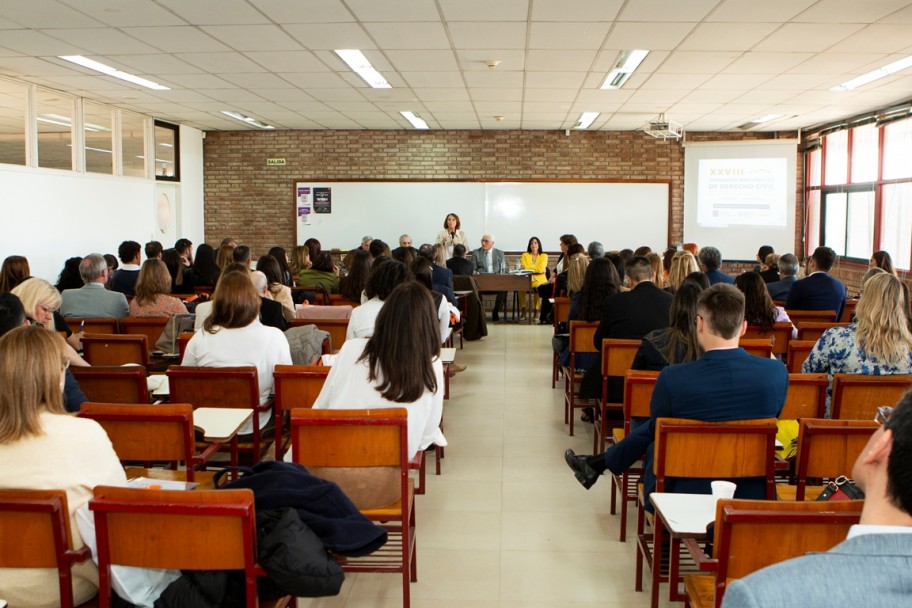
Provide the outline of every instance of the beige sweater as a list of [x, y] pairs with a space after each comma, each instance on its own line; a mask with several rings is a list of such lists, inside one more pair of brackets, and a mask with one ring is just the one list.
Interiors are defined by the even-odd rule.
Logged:
[[[40, 416], [44, 434], [0, 446], [0, 487], [24, 489], [61, 489], [66, 490], [73, 545], [76, 549], [84, 545], [74, 519], [74, 512], [92, 497], [96, 485], [126, 485], [125, 473], [104, 430], [96, 422], [67, 415], [45, 413]], [[59, 606], [59, 587], [56, 569], [0, 569], [0, 598], [7, 600], [10, 608]], [[97, 568], [91, 560], [73, 566], [74, 601], [78, 604], [90, 599], [97, 593], [98, 577]], [[28, 543], [30, 539], [22, 538], [18, 542]]]

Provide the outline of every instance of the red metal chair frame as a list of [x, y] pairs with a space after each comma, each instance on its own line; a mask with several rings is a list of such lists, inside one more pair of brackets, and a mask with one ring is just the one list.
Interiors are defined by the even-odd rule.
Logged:
[[290, 415], [292, 408], [311, 408], [321, 390], [331, 368], [322, 366], [276, 365], [273, 373], [274, 381], [274, 405], [276, 448], [275, 455], [276, 460], [281, 460], [286, 450], [283, 431], [285, 414]]
[[[561, 323], [567, 323], [569, 314], [570, 302], [570, 298], [562, 297], [554, 297], [552, 313], [553, 319], [553, 335], [557, 336], [559, 332], [559, 327]], [[559, 363], [560, 353], [554, 353], [552, 367], [552, 389], [555, 388], [558, 375], [560, 371], [560, 365]]]

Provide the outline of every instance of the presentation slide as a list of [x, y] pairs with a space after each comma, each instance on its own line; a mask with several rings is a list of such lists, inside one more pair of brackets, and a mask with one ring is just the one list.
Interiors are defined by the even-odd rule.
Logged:
[[787, 222], [787, 203], [786, 158], [714, 158], [699, 160], [697, 223], [704, 227], [724, 227], [742, 225], [765, 227], [785, 227]]

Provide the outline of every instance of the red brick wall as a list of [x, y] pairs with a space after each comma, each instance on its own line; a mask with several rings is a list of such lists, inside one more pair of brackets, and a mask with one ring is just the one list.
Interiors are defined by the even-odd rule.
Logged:
[[[611, 132], [571, 132], [570, 137], [559, 131], [347, 131], [260, 131], [208, 132], [204, 141], [205, 203], [205, 234], [207, 242], [215, 244], [229, 234], [260, 253], [277, 244], [287, 248], [295, 244], [292, 186], [294, 180], [375, 180], [396, 179], [487, 180], [533, 179], [658, 180], [670, 181], [672, 194], [671, 229], [672, 242], [682, 241], [684, 156], [680, 141], [657, 140], [637, 131]], [[777, 133], [687, 133], [687, 141], [714, 141], [773, 138]], [[286, 158], [284, 167], [266, 167], [266, 158]], [[324, 242], [324, 248], [351, 245]], [[795, 137], [794, 132], [781, 135]]]

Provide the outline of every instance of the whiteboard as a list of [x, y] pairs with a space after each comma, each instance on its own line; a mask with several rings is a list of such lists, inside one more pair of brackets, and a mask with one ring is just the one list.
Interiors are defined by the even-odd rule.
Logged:
[[345, 250], [358, 246], [363, 236], [382, 239], [395, 249], [401, 234], [410, 234], [415, 247], [425, 242], [433, 243], [448, 213], [458, 214], [472, 250], [478, 247], [483, 233], [494, 234], [496, 248], [508, 251], [524, 251], [531, 236], [539, 236], [545, 250], [557, 251], [561, 234], [572, 233], [585, 245], [594, 240], [601, 241], [607, 250], [648, 245], [660, 251], [668, 245], [669, 225], [670, 184], [665, 182], [342, 182], [295, 180], [295, 195], [299, 186], [331, 189], [331, 212], [299, 215], [295, 197], [295, 214], [297, 245], [309, 238], [317, 238], [324, 249], [337, 248]]

